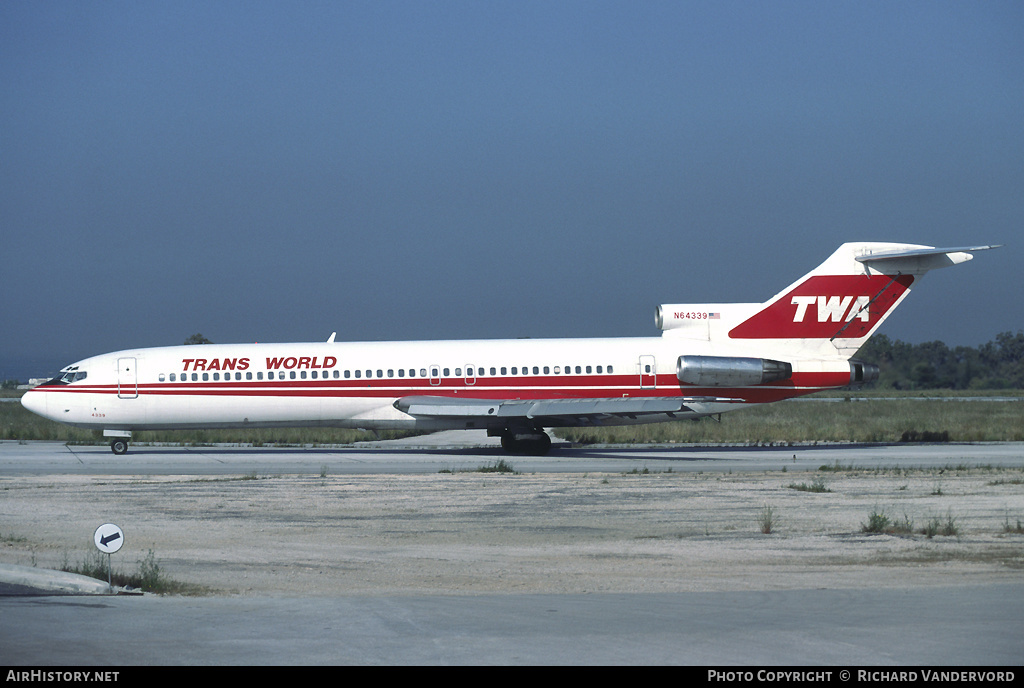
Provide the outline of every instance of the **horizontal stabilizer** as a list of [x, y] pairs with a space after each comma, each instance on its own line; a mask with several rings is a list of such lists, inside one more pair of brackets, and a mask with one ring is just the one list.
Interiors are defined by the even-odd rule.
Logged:
[[982, 246], [947, 248], [923, 248], [907, 250], [899, 250], [877, 251], [855, 256], [855, 260], [862, 262], [869, 262], [938, 255], [965, 253], [1000, 248], [1002, 245], [987, 245]]
[[868, 249], [856, 253], [853, 257], [857, 262], [867, 265], [876, 264], [879, 270], [890, 272], [894, 269], [913, 274], [922, 274], [930, 270], [959, 264], [971, 260], [974, 252], [999, 248], [999, 245], [985, 245], [964, 247], [942, 248], [906, 246], [898, 248], [884, 248], [877, 250]]

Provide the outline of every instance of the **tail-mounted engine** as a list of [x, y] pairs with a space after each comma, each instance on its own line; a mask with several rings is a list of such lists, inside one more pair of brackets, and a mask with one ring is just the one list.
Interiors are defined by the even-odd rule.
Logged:
[[864, 362], [857, 359], [852, 359], [849, 361], [850, 367], [850, 385], [860, 385], [866, 383], [878, 381], [879, 375], [879, 367], [874, 364]]
[[734, 357], [697, 356], [688, 355], [679, 357], [677, 364], [677, 378], [682, 383], [699, 386], [712, 386], [745, 387], [784, 380], [792, 377], [792, 364], [768, 359]]

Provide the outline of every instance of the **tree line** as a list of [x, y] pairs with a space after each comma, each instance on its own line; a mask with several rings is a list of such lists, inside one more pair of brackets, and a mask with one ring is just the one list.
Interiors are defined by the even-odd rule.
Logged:
[[879, 389], [949, 389], [960, 390], [983, 389], [1024, 389], [1024, 331], [1007, 332], [997, 335], [995, 339], [978, 347], [958, 346], [951, 348], [941, 341], [913, 344], [891, 339], [885, 335], [875, 335], [858, 351], [857, 358], [880, 366], [879, 381], [872, 386]]

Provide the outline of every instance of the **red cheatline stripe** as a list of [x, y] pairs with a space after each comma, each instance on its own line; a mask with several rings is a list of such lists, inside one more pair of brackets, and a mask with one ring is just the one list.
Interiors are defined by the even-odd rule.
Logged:
[[89, 393], [114, 395], [129, 392], [141, 395], [234, 397], [391, 398], [414, 395], [460, 396], [464, 398], [614, 398], [627, 394], [632, 397], [645, 396], [709, 396], [741, 398], [753, 403], [762, 403], [802, 395], [819, 389], [840, 386], [849, 380], [845, 373], [799, 373], [792, 380], [771, 385], [742, 388], [703, 388], [680, 386], [674, 375], [660, 375], [657, 388], [638, 388], [636, 375], [573, 378], [559, 377], [477, 379], [476, 385], [465, 385], [463, 379], [446, 379], [444, 384], [430, 385], [428, 379], [404, 380], [399, 379], [250, 381], [140, 384], [136, 385], [40, 386], [37, 391], [83, 394]]

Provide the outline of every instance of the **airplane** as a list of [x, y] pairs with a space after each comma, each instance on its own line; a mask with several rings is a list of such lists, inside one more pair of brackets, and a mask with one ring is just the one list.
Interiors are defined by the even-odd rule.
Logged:
[[68, 425], [102, 430], [115, 454], [125, 454], [132, 432], [159, 429], [335, 426], [351, 428], [415, 430], [484, 429], [509, 452], [542, 455], [552, 446], [545, 428], [653, 423], [718, 415], [728, 411], [877, 380], [878, 367], [853, 356], [928, 271], [972, 260], [973, 253], [997, 246], [941, 248], [912, 244], [861, 242], [844, 244], [816, 268], [764, 303], [662, 304], [656, 310], [657, 337], [335, 343], [335, 335], [319, 343], [209, 344], [130, 349], [87, 358], [61, 369], [58, 376], [26, 392], [21, 401], [29, 411]]

